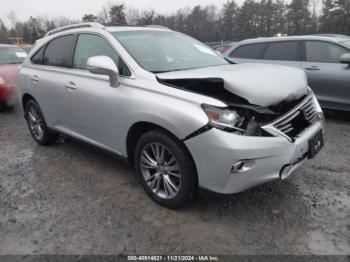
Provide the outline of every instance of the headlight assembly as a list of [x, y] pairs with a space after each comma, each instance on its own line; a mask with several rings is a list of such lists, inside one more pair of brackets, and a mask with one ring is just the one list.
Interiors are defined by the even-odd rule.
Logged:
[[202, 107], [209, 119], [209, 125], [219, 129], [232, 132], [243, 133], [245, 132], [245, 130], [241, 128], [243, 124], [244, 120], [244, 117], [240, 115], [237, 111], [226, 108], [222, 108], [204, 104], [203, 103]]

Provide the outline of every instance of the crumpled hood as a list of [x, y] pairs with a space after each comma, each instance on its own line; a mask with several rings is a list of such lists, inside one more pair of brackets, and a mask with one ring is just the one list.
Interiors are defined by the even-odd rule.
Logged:
[[156, 75], [161, 80], [199, 79], [222, 79], [226, 90], [245, 99], [250, 103], [254, 105], [267, 106], [275, 105], [284, 101], [288, 102], [299, 98], [307, 93], [307, 80], [305, 74], [302, 70], [295, 68], [277, 65], [257, 64], [243, 64], [227, 65], [197, 69], [162, 73]]

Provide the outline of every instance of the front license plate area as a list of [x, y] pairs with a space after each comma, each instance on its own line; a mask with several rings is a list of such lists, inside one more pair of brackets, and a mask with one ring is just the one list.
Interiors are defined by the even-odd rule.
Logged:
[[313, 158], [318, 154], [323, 147], [324, 145], [324, 141], [323, 132], [321, 131], [319, 131], [314, 137], [309, 140], [309, 145], [308, 158], [312, 159]]

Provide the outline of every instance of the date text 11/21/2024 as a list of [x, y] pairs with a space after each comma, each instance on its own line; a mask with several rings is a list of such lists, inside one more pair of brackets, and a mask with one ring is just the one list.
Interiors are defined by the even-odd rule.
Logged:
[[144, 256], [140, 255], [142, 256], [129, 256], [127, 257], [128, 261], [218, 261], [221, 259], [217, 256], [203, 255], [192, 256], [172, 255], [161, 256], [163, 255], [157, 256]]

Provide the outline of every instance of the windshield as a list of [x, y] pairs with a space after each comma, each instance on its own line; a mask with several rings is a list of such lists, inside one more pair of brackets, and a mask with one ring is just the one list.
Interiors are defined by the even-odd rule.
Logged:
[[350, 48], [350, 40], [349, 40], [342, 42], [342, 44], [349, 48]]
[[23, 61], [27, 56], [26, 52], [22, 49], [17, 47], [3, 47], [1, 48], [0, 49], [0, 64], [21, 64]]
[[222, 65], [228, 64], [228, 62], [209, 47], [194, 39], [185, 35], [176, 32], [160, 31], [124, 31], [122, 32], [114, 32], [112, 33], [119, 41], [134, 59], [145, 69], [151, 72], [156, 73], [190, 69]]

